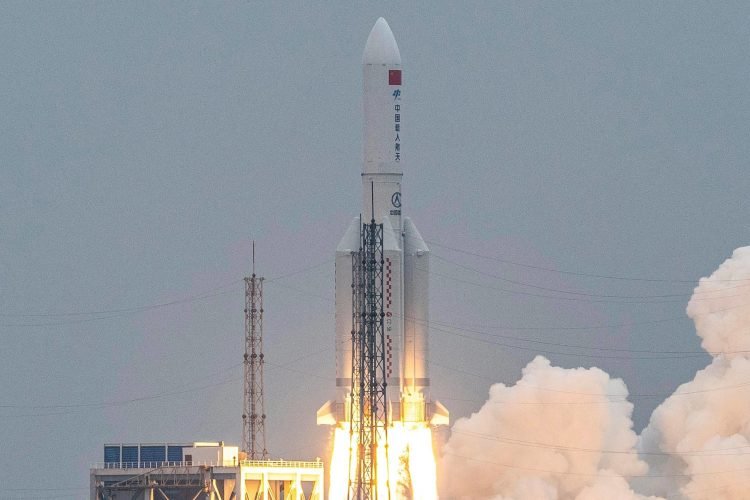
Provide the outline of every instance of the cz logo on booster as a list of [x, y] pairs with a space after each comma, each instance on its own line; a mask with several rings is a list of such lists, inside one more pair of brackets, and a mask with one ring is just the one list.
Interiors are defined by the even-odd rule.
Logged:
[[391, 202], [394, 207], [399, 208], [401, 207], [401, 193], [399, 192], [395, 192], [392, 196]]

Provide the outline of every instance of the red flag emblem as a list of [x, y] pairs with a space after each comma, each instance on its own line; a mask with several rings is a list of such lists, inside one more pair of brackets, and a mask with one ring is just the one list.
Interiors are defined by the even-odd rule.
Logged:
[[402, 85], [401, 70], [389, 70], [389, 85]]

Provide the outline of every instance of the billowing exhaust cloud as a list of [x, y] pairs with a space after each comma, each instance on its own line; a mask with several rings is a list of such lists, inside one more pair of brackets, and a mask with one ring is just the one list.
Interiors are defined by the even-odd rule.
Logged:
[[637, 439], [631, 418], [633, 406], [627, 399], [627, 388], [622, 380], [610, 378], [608, 374], [597, 368], [566, 369], [552, 366], [544, 357], [538, 356], [524, 368], [522, 379], [513, 386], [498, 384], [491, 386], [489, 399], [478, 412], [455, 423], [443, 453], [442, 498], [455, 498], [521, 500], [568, 499], [589, 500], [605, 498], [626, 500], [644, 498], [634, 493], [623, 476], [642, 475], [648, 471], [647, 464], [639, 458], [636, 449]]
[[750, 498], [750, 338], [750, 246], [737, 249], [709, 278], [702, 278], [687, 306], [687, 313], [695, 323], [697, 333], [702, 339], [702, 345], [713, 357], [711, 364], [696, 374], [693, 380], [682, 385], [653, 412], [649, 425], [642, 433], [640, 448], [647, 450], [657, 450], [668, 453], [669, 457], [654, 463], [653, 472], [668, 476], [655, 491], [680, 492], [686, 499], [718, 499], [737, 500]]
[[750, 300], [750, 247], [740, 248], [709, 277], [701, 279], [687, 307], [687, 313], [694, 321], [704, 349], [713, 356], [712, 362], [658, 406], [640, 438], [634, 433], [626, 384], [596, 368], [565, 369], [553, 366], [541, 355], [525, 366], [521, 379], [514, 386], [492, 385], [488, 401], [474, 415], [456, 421], [442, 455], [441, 497], [448, 498], [507, 500], [566, 499], [570, 500], [669, 498], [692, 500], [735, 500], [750, 499]]

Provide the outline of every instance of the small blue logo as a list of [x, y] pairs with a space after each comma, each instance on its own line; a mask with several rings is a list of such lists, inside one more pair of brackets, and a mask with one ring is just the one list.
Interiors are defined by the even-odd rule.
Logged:
[[399, 208], [401, 207], [401, 193], [399, 192], [395, 192], [392, 196], [391, 200], [394, 207]]
[[394, 102], [396, 100], [400, 100], [401, 96], [401, 90], [399, 89], [395, 89], [392, 94], [394, 98]]

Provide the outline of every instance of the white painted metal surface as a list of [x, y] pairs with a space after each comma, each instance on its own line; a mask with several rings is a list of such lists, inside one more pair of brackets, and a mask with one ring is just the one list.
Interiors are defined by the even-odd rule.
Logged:
[[401, 188], [404, 160], [402, 147], [405, 99], [400, 52], [392, 32], [386, 21], [380, 17], [371, 30], [363, 54], [363, 112], [364, 116], [361, 219], [357, 216], [347, 229], [336, 250], [335, 267], [335, 309], [336, 377], [337, 395], [334, 401], [326, 403], [318, 412], [318, 424], [331, 425], [346, 418], [345, 406], [351, 390], [352, 328], [352, 254], [358, 250], [361, 224], [373, 221], [383, 224], [385, 329], [387, 349], [386, 362], [389, 370], [387, 397], [395, 419], [405, 418], [404, 404], [408, 401], [408, 414], [429, 422], [435, 408], [441, 408], [441, 417], [434, 422], [447, 423], [447, 412], [442, 405], [430, 404], [428, 363], [429, 277], [429, 249], [413, 222], [407, 218], [402, 219], [403, 201]]

